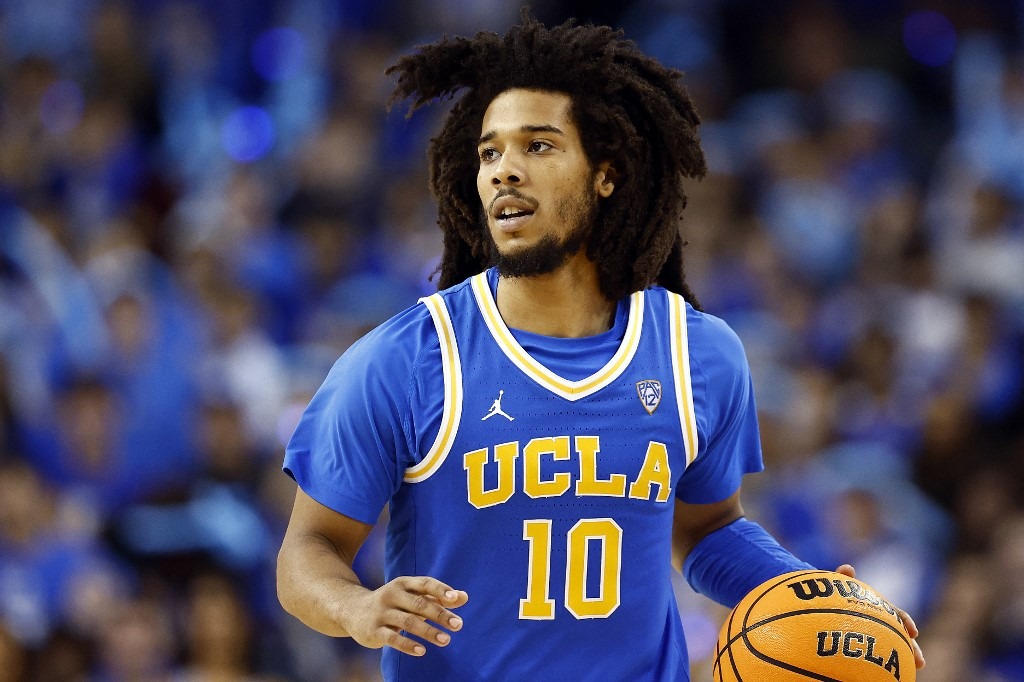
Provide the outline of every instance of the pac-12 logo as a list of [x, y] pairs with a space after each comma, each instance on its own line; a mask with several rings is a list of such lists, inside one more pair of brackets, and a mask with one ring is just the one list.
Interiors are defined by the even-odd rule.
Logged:
[[654, 412], [660, 403], [662, 395], [662, 389], [659, 381], [647, 379], [636, 382], [636, 386], [639, 398], [646, 411], [650, 414]]

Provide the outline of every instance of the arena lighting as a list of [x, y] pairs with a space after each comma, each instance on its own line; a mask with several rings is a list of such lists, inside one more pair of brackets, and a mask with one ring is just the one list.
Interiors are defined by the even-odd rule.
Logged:
[[957, 43], [957, 36], [955, 28], [947, 17], [938, 12], [930, 10], [921, 10], [910, 14], [904, 19], [903, 32], [904, 43], [908, 53], [915, 61], [928, 66], [941, 66], [949, 62], [954, 55]]
[[221, 130], [221, 139], [224, 150], [234, 160], [243, 163], [250, 163], [258, 160], [265, 156], [273, 146], [275, 141], [275, 128], [272, 118], [266, 110], [257, 106], [243, 106], [234, 110], [226, 117]]
[[254, 70], [266, 81], [283, 81], [300, 74], [306, 65], [308, 49], [306, 40], [302, 33], [295, 29], [286, 27], [277, 27], [265, 31], [255, 39], [251, 52], [251, 59]]

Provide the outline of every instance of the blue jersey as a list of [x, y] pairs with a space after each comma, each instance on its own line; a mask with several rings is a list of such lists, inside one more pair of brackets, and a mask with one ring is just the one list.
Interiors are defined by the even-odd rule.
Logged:
[[621, 301], [612, 331], [590, 339], [550, 339], [507, 329], [495, 305], [496, 274], [491, 270], [428, 298], [370, 333], [343, 355], [308, 407], [287, 449], [285, 467], [306, 493], [324, 505], [365, 523], [374, 523], [384, 505], [390, 502], [385, 575], [429, 575], [469, 593], [469, 603], [457, 610], [465, 624], [446, 648], [428, 647], [425, 657], [412, 657], [385, 648], [382, 666], [388, 680], [508, 680], [529, 679], [689, 680], [686, 647], [670, 579], [671, 535], [675, 498], [695, 504], [720, 501], [735, 492], [743, 474], [762, 468], [749, 373], [739, 340], [721, 320], [694, 310], [679, 296], [655, 286]]

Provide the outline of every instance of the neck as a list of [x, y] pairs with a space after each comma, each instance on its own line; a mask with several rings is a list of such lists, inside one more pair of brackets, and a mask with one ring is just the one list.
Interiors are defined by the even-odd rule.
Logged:
[[596, 269], [592, 263], [581, 256], [571, 260], [554, 272], [545, 275], [499, 279], [496, 302], [502, 317], [508, 327], [552, 337], [573, 338], [592, 336], [607, 331], [614, 323], [616, 302], [608, 300], [600, 291]]

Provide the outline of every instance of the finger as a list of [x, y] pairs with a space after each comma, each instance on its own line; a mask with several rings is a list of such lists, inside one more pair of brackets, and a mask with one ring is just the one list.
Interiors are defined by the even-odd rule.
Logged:
[[897, 608], [897, 613], [902, 621], [907, 632], [911, 639], [911, 645], [915, 660], [915, 665], [917, 669], [925, 668], [926, 662], [922, 650], [916, 639], [919, 635], [919, 630], [911, 616], [904, 610]]
[[414, 656], [422, 656], [426, 653], [426, 649], [424, 645], [409, 638], [404, 636], [397, 630], [383, 626], [379, 630], [379, 636], [385, 645], [406, 654]]
[[[911, 639], [911, 645], [914, 655], [916, 668], [920, 669], [925, 667], [926, 662], [922, 651], [915, 638], [919, 635], [919, 631], [912, 617], [904, 610], [897, 607], [896, 610], [898, 615], [902, 621], [907, 632]], [[856, 572], [853, 566], [849, 564], [843, 564], [837, 568], [835, 572], [845, 575], [851, 578], [856, 578]]]
[[463, 622], [461, 618], [444, 607], [431, 595], [404, 593], [403, 598], [395, 604], [398, 609], [407, 613], [435, 623], [452, 630], [457, 630], [461, 629]]
[[910, 641], [915, 660], [915, 665], [917, 669], [923, 668], [926, 664], [922, 649], [916, 640], [919, 634], [919, 630], [910, 614], [904, 610], [897, 607], [896, 610], [898, 615], [912, 641]]
[[427, 576], [416, 576], [397, 579], [407, 591], [432, 596], [440, 602], [451, 605], [465, 603], [468, 597], [465, 592], [457, 590], [446, 584], [434, 578]]
[[911, 642], [915, 660], [915, 665], [917, 669], [922, 669], [927, 665], [922, 650], [915, 638]]
[[419, 615], [407, 612], [391, 611], [384, 622], [389, 626], [420, 638], [426, 642], [442, 647], [447, 645], [451, 639], [451, 635], [439, 629]]
[[835, 572], [845, 575], [851, 578], [856, 578], [856, 572], [853, 566], [849, 564], [843, 564], [837, 568]]
[[902, 621], [907, 632], [911, 638], [915, 638], [919, 636], [919, 631], [913, 619], [908, 612], [897, 607], [896, 610], [898, 615]]
[[[405, 589], [446, 605], [450, 608], [457, 608], [468, 602], [468, 594], [464, 591], [454, 589], [442, 582], [428, 576], [418, 576], [395, 579]], [[455, 630], [462, 628], [462, 620], [450, 611], [435, 618], [428, 613], [424, 613], [425, 617], [433, 619], [440, 624]], [[412, 609], [418, 612], [422, 609]]]
[[[468, 602], [468, 595], [465, 591], [450, 590], [445, 595], [448, 600], [449, 607], [456, 608], [463, 605]], [[434, 602], [439, 603], [440, 601], [438, 598], [432, 595], [423, 595]]]
[[450, 590], [445, 594], [446, 602], [450, 608], [457, 608], [467, 603], [469, 598], [468, 593], [461, 590]]

